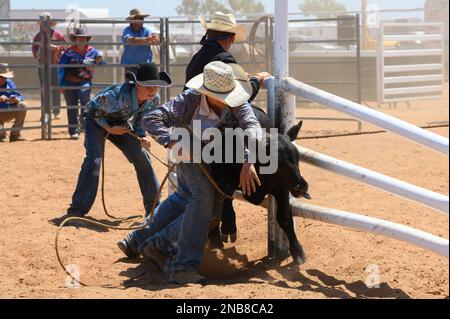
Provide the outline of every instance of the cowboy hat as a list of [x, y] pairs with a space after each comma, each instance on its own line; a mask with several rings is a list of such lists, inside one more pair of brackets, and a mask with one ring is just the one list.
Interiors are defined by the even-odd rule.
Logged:
[[136, 20], [140, 18], [143, 19], [149, 16], [150, 16], [150, 14], [142, 13], [144, 12], [140, 9], [136, 8], [131, 10], [129, 16], [125, 19], [128, 20]]
[[14, 78], [14, 72], [9, 70], [8, 64], [1, 63], [0, 66], [0, 77], [7, 78], [5, 79], [10, 79]]
[[210, 20], [209, 24], [206, 20], [206, 17], [201, 16], [199, 19], [201, 23], [206, 30], [211, 30], [235, 34], [236, 41], [243, 41], [247, 38], [246, 33], [246, 29], [245, 25], [237, 25], [235, 16], [232, 14], [225, 14], [221, 12], [216, 12], [210, 16]]
[[209, 96], [222, 102], [233, 108], [241, 106], [251, 97], [253, 90], [248, 78], [247, 74], [241, 66], [237, 64], [228, 64], [218, 61], [214, 61], [205, 66], [203, 74], [201, 74], [195, 77], [186, 84], [187, 87], [205, 95]]
[[133, 72], [127, 72], [127, 76], [131, 77], [135, 83], [141, 86], [150, 87], [154, 86], [155, 87], [168, 87], [172, 86], [172, 80], [168, 74], [165, 71], [159, 72], [158, 68], [156, 64], [152, 62], [153, 63], [143, 63], [139, 64], [139, 67], [135, 75]]
[[91, 36], [84, 28], [75, 27], [70, 33], [69, 37], [72, 39], [72, 38], [83, 37], [87, 38], [88, 43], [92, 38], [92, 34]]

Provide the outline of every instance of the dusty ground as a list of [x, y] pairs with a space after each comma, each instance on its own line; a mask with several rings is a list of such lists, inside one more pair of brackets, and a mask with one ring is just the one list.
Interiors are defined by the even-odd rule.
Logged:
[[[0, 195], [0, 298], [244, 298], [444, 298], [449, 296], [448, 259], [403, 242], [307, 220], [297, 219], [297, 234], [309, 257], [309, 262], [300, 268], [290, 265], [289, 260], [281, 264], [266, 259], [267, 219], [263, 209], [243, 203], [237, 203], [239, 236], [236, 245], [227, 245], [225, 250], [208, 252], [202, 270], [211, 281], [207, 286], [181, 287], [168, 284], [166, 279], [151, 265], [143, 260], [128, 261], [123, 258], [115, 243], [127, 232], [69, 228], [62, 233], [61, 250], [65, 264], [74, 264], [80, 267], [82, 280], [94, 286], [78, 289], [64, 289], [66, 278], [55, 259], [54, 240], [56, 228], [50, 221], [64, 213], [70, 201], [84, 153], [83, 141], [68, 141], [66, 132], [59, 130], [54, 141], [39, 141], [40, 131], [24, 132], [27, 141], [13, 144], [0, 143], [0, 154], [2, 189]], [[447, 157], [388, 133], [386, 134], [302, 141], [304, 146], [421, 186], [448, 195], [449, 189]], [[336, 208], [405, 224], [447, 238], [449, 233], [448, 217], [430, 209], [339, 176], [302, 164], [301, 172], [311, 185], [312, 204]], [[118, 150], [107, 143], [106, 174], [107, 203], [112, 213], [120, 217], [143, 212], [142, 202], [133, 169]], [[448, 122], [448, 90], [447, 99], [440, 101], [414, 102], [410, 108], [401, 103], [396, 110], [385, 107], [380, 110], [419, 125]], [[304, 126], [304, 136], [356, 130], [356, 123], [343, 123], [307, 121]], [[365, 282], [369, 274], [365, 269], [376, 264], [380, 271], [380, 289], [367, 289]], [[308, 107], [298, 113], [306, 116], [339, 115], [325, 109]], [[99, 196], [91, 214], [94, 218], [105, 219]], [[39, 115], [30, 112], [28, 125], [35, 125]], [[448, 138], [448, 128], [431, 130]], [[157, 172], [161, 179], [166, 169], [156, 162]], [[118, 288], [108, 289], [97, 286], [111, 283]], [[154, 152], [164, 157], [164, 151], [155, 145]], [[365, 123], [363, 130], [374, 129]], [[145, 275], [135, 280], [131, 279], [144, 273]], [[66, 123], [64, 119], [56, 124]]]

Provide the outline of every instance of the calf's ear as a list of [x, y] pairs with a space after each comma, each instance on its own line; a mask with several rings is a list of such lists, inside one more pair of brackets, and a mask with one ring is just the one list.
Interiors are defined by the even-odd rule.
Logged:
[[289, 129], [289, 130], [286, 134], [289, 139], [293, 142], [297, 139], [303, 124], [303, 121], [300, 121], [298, 124]]

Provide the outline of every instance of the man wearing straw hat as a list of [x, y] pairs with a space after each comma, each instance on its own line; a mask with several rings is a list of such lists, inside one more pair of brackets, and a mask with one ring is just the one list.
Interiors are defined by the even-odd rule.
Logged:
[[[153, 59], [153, 55], [150, 46], [158, 44], [160, 40], [159, 35], [148, 28], [144, 26], [144, 19], [150, 15], [145, 13], [140, 9], [132, 9], [127, 19], [131, 21], [129, 26], [123, 30], [122, 41], [124, 45], [124, 51], [121, 60], [121, 64], [130, 65], [136, 65], [140, 63], [150, 63]], [[135, 73], [137, 69], [136, 67], [125, 67], [126, 72], [130, 72]]]
[[[170, 272], [169, 281], [176, 284], [205, 283], [205, 278], [197, 273], [197, 268], [202, 260], [210, 223], [215, 215], [220, 216], [223, 206], [223, 199], [203, 172], [200, 165], [182, 160], [177, 166], [178, 190], [159, 206], [148, 228], [130, 233], [126, 238], [118, 242], [119, 247], [130, 259], [140, 254], [154, 262], [161, 270]], [[226, 64], [216, 60], [205, 67], [204, 72], [187, 83], [188, 89], [174, 99], [146, 115], [143, 120], [143, 126], [161, 145], [170, 149], [179, 142], [171, 140], [171, 127], [181, 128], [200, 124], [202, 133], [210, 128], [233, 128], [236, 120], [249, 138], [249, 143], [260, 140], [263, 132], [248, 101], [252, 93], [252, 88], [245, 71], [238, 64]], [[249, 195], [256, 190], [256, 185], [261, 185], [253, 163], [245, 162], [242, 167], [240, 183], [243, 193]], [[205, 164], [206, 170], [211, 168]]]
[[[221, 12], [216, 12], [210, 16], [210, 22], [207, 22], [206, 17], [200, 17], [200, 21], [206, 32], [200, 43], [202, 47], [193, 57], [187, 67], [186, 72], [186, 83], [196, 76], [203, 73], [204, 66], [213, 61], [221, 61], [228, 64], [229, 63], [237, 64], [238, 63], [229, 51], [235, 42], [245, 41], [247, 37], [245, 25], [237, 25], [235, 16], [232, 14], [225, 14]], [[271, 76], [268, 72], [260, 72], [250, 77], [250, 82], [253, 88], [253, 92], [250, 98], [250, 102], [255, 98], [259, 91], [260, 87], [263, 83], [265, 79]]]
[[[43, 12], [40, 16], [40, 27], [46, 35], [49, 32], [42, 20], [46, 19], [50, 20], [50, 37], [51, 41], [60, 42], [67, 42], [63, 34], [55, 29], [57, 22], [52, 19], [52, 15], [48, 12]], [[41, 64], [47, 65], [48, 52], [48, 45], [46, 36], [44, 38], [44, 57], [41, 57], [41, 51], [40, 44], [33, 44], [32, 49], [33, 56], [38, 63]], [[65, 49], [65, 46], [61, 44], [50, 44], [50, 61], [52, 65], [58, 64], [60, 58]], [[59, 119], [60, 114], [61, 94], [59, 90], [52, 90], [52, 103], [54, 107], [53, 112], [55, 119]], [[51, 86], [58, 86], [57, 68], [51, 68]], [[45, 70], [39, 69], [39, 76], [41, 87], [43, 87], [46, 74], [45, 75]], [[33, 37], [33, 42], [41, 42], [41, 30]]]
[[[6, 133], [4, 130], [4, 123], [14, 120], [14, 124], [12, 128], [13, 129], [10, 135], [9, 141], [14, 142], [22, 140], [20, 135], [20, 131], [23, 127], [26, 115], [26, 109], [27, 105], [24, 101], [24, 97], [16, 90], [16, 86], [12, 79], [14, 78], [14, 73], [10, 71], [7, 64], [0, 64], [0, 143], [6, 139]], [[2, 91], [2, 89], [6, 89], [6, 91]], [[6, 112], [1, 112], [2, 111], [8, 111]]]

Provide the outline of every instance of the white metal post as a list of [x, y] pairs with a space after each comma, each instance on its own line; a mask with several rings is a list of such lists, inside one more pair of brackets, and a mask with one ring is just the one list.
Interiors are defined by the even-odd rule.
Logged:
[[[275, 124], [281, 133], [285, 133], [291, 126], [295, 125], [295, 97], [281, 89], [281, 80], [289, 75], [289, 29], [288, 0], [276, 0], [275, 3], [274, 62], [275, 66], [274, 70], [275, 80]], [[269, 205], [269, 257], [282, 258], [288, 256], [288, 245], [286, 237], [284, 233], [277, 223], [276, 214], [276, 205], [272, 198]]]

